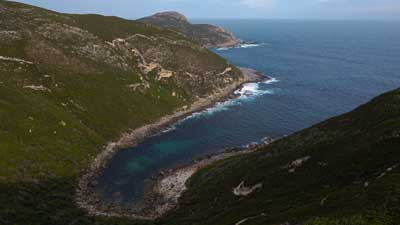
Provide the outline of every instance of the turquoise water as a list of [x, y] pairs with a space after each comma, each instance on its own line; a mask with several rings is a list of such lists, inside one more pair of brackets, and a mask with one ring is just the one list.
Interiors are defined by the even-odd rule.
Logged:
[[246, 85], [239, 99], [225, 102], [181, 121], [159, 135], [151, 137], [136, 147], [122, 150], [112, 159], [100, 178], [98, 187], [107, 201], [114, 201], [131, 204], [140, 198], [148, 181], [162, 170], [184, 164], [204, 155], [217, 152], [229, 147], [241, 146], [258, 141], [266, 136], [274, 138], [287, 135], [330, 117], [349, 111], [379, 94], [400, 86], [400, 22], [390, 22], [274, 21], [237, 20], [219, 21], [200, 21], [220, 25], [232, 31], [239, 37], [245, 40], [258, 42], [258, 45], [244, 46], [228, 49], [212, 49], [218, 54], [227, 59], [235, 65], [254, 68], [276, 79], [270, 82]]

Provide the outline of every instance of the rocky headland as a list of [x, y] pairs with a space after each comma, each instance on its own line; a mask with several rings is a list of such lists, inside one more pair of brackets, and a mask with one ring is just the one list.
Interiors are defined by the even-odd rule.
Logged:
[[144, 23], [163, 27], [178, 31], [182, 33], [187, 37], [194, 40], [199, 43], [203, 46], [209, 48], [231, 47], [245, 42], [235, 37], [233, 33], [226, 30], [222, 28], [213, 25], [205, 24], [194, 24], [190, 23], [188, 19], [183, 15], [177, 12], [169, 11], [171, 12], [165, 12], [157, 13], [151, 16], [142, 18], [137, 21]]

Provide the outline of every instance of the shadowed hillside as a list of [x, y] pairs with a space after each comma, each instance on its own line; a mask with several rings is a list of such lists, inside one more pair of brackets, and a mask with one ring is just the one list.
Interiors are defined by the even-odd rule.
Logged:
[[189, 189], [180, 200], [181, 206], [167, 217], [168, 224], [211, 224], [226, 225], [231, 224], [254, 225], [280, 224], [339, 225], [399, 224], [400, 218], [400, 88], [378, 97], [349, 113], [328, 120], [275, 142], [249, 155], [232, 158], [216, 163], [198, 172], [189, 182]]

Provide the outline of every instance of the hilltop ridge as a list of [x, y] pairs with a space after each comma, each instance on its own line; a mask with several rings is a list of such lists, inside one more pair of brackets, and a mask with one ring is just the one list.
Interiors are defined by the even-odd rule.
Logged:
[[187, 18], [187, 17], [180, 13], [175, 11], [167, 11], [163, 12], [156, 13], [152, 16], [155, 17], [174, 18], [174, 19], [186, 22], [189, 22]]
[[158, 26], [171, 29], [178, 31], [182, 33], [187, 37], [195, 41], [208, 48], [213, 47], [228, 47], [236, 45], [242, 43], [242, 41], [236, 38], [232, 33], [225, 30], [223, 28], [212, 25], [206, 24], [194, 24], [190, 23], [186, 17], [180, 13], [172, 11], [168, 11], [166, 12], [160, 12], [148, 17], [145, 17], [138, 20], [137, 21]]

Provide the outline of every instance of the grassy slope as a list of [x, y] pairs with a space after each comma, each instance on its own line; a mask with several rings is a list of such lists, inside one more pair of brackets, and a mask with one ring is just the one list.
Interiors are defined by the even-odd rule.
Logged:
[[[223, 225], [233, 224], [245, 218], [254, 217], [242, 224], [277, 224], [305, 222], [312, 225], [349, 224], [359, 225], [364, 224], [399, 224], [400, 218], [400, 89], [383, 95], [347, 114], [326, 121], [276, 142], [267, 147], [247, 156], [233, 158], [222, 161], [200, 171], [190, 180], [189, 189], [181, 200], [181, 207], [167, 217], [168, 224], [214, 224]], [[262, 182], [264, 187], [246, 197], [238, 197], [233, 195], [231, 190], [244, 180], [246, 185], [252, 185]], [[312, 157], [292, 174], [284, 167], [295, 160], [307, 156]], [[385, 170], [395, 165], [399, 165], [391, 171]], [[383, 177], [378, 177], [386, 171]]]
[[[0, 55], [35, 61], [33, 65], [2, 60], [0, 62], [0, 224], [80, 224], [123, 223], [137, 224], [125, 220], [113, 219], [91, 218], [72, 204], [73, 186], [78, 174], [102, 148], [108, 141], [118, 138], [122, 132], [148, 123], [186, 104], [190, 104], [189, 100], [172, 96], [171, 92], [177, 86], [172, 82], [165, 84], [151, 78], [151, 87], [143, 93], [130, 91], [126, 85], [139, 82], [138, 68], [126, 71], [98, 62], [83, 58], [65, 50], [63, 54], [77, 60], [69, 67], [57, 63], [59, 59], [49, 53], [49, 59], [45, 58], [48, 52], [37, 49], [28, 56], [27, 52], [35, 39], [24, 39], [9, 43], [0, 43]], [[1, 13], [0, 20], [7, 22], [0, 25], [6, 30], [35, 30], [41, 21], [55, 22], [76, 26], [88, 31], [104, 41], [109, 41], [116, 38], [124, 38], [134, 34], [152, 35], [169, 39], [187, 41], [178, 33], [114, 17], [107, 17], [96, 15], [65, 15], [18, 3], [0, 1], [0, 10], [6, 9], [7, 14]], [[201, 57], [217, 57], [209, 51], [198, 52], [192, 49], [186, 53]], [[23, 85], [45, 85], [51, 92], [30, 90]], [[218, 58], [211, 67], [223, 70], [226, 66], [226, 61]], [[43, 58], [52, 63], [35, 63]], [[49, 42], [47, 46], [55, 46], [60, 43]], [[63, 44], [64, 46], [77, 44], [72, 41]], [[26, 10], [22, 15], [17, 13]], [[39, 58], [29, 58], [33, 55]]]

